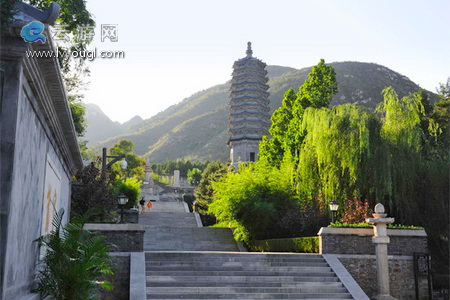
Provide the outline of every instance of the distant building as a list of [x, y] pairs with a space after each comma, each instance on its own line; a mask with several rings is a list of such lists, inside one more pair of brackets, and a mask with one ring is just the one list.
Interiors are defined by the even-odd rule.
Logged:
[[[49, 30], [49, 24], [53, 24], [59, 14], [59, 6], [54, 3], [44, 12], [18, 0], [15, 20], [7, 32], [0, 45], [0, 192], [0, 299], [29, 300], [40, 299], [38, 295], [31, 292], [36, 279], [38, 261], [41, 251], [34, 240], [52, 230], [52, 219], [55, 212], [61, 208], [65, 209], [65, 222], [67, 222], [70, 211], [71, 179], [77, 170], [82, 169], [82, 161], [65, 89], [57, 57], [36, 58], [27, 56], [26, 51], [56, 51]], [[25, 42], [21, 35], [22, 28], [34, 21], [41, 27], [39, 34], [46, 36], [46, 41]], [[27, 33], [35, 31], [31, 28]]]
[[234, 62], [231, 84], [230, 95], [228, 129], [231, 165], [236, 167], [239, 162], [256, 162], [259, 151], [259, 144], [263, 136], [268, 135], [268, 130], [270, 126], [270, 110], [269, 105], [268, 92], [266, 64], [260, 60], [252, 56], [251, 42], [248, 42], [248, 47], [246, 52], [247, 56]]

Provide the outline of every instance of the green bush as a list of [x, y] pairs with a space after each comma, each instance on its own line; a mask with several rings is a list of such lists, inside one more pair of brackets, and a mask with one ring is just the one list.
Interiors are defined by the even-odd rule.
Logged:
[[262, 240], [280, 236], [280, 228], [277, 226], [281, 218], [290, 210], [299, 209], [296, 199], [294, 198], [291, 183], [286, 169], [281, 170], [267, 165], [260, 161], [255, 164], [252, 163], [247, 165], [241, 164], [237, 173], [233, 172], [228, 173], [218, 182], [213, 181], [212, 185], [214, 193], [214, 200], [209, 206], [208, 212], [214, 215], [219, 222], [228, 221], [231, 227], [235, 228], [235, 239], [244, 241], [248, 243], [252, 240]]
[[316, 235], [316, 237], [305, 237], [293, 238], [279, 239], [275, 239], [256, 241], [252, 242], [248, 245], [251, 251], [264, 252], [283, 252], [306, 253], [319, 253], [319, 239]]

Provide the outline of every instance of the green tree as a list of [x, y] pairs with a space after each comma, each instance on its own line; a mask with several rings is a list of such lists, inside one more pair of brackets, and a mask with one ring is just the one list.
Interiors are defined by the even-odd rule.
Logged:
[[296, 180], [297, 192], [303, 201], [317, 202], [322, 209], [326, 211], [329, 201], [336, 200], [343, 206], [343, 200], [364, 195], [370, 200], [377, 191], [383, 195], [384, 189], [379, 184], [378, 178], [380, 170], [377, 165], [381, 168], [385, 167], [382, 157], [385, 149], [379, 134], [381, 124], [374, 114], [363, 108], [348, 104], [337, 106], [332, 109], [323, 108], [317, 109], [311, 107], [305, 110], [301, 126], [299, 130], [307, 132], [298, 153], [298, 170]]
[[192, 168], [194, 169], [190, 169], [187, 173], [187, 177], [188, 181], [191, 185], [193, 185], [197, 186], [199, 183], [202, 177], [202, 172], [201, 170], [197, 168]]
[[282, 106], [275, 110], [271, 117], [272, 123], [269, 132], [272, 138], [264, 136], [259, 146], [260, 150], [259, 158], [266, 161], [275, 166], [280, 166], [284, 151], [284, 142], [289, 124], [293, 116], [293, 106], [297, 96], [294, 89], [290, 88], [284, 95], [282, 102]]
[[305, 109], [309, 107], [316, 108], [326, 108], [328, 107], [333, 95], [337, 93], [338, 89], [338, 84], [336, 80], [336, 74], [333, 67], [330, 65], [326, 65], [324, 60], [322, 58], [318, 64], [319, 65], [314, 66], [308, 77], [299, 89], [296, 100], [294, 103], [292, 110], [292, 117], [288, 126], [285, 141], [285, 151], [290, 151], [293, 158], [297, 157], [298, 151], [306, 132], [299, 130], [303, 115]]
[[264, 137], [260, 145], [260, 158], [275, 166], [280, 166], [285, 153], [289, 152], [288, 156], [296, 160], [298, 156], [300, 146], [305, 135], [305, 131], [300, 131], [304, 110], [309, 107], [317, 108], [328, 107], [333, 95], [337, 93], [338, 85], [336, 78], [336, 73], [331, 65], [326, 65], [322, 58], [318, 64], [314, 66], [311, 72], [296, 94], [292, 88], [286, 92], [280, 108], [276, 110], [272, 116], [272, 124], [269, 130], [272, 138]]
[[85, 223], [93, 217], [91, 213], [75, 218], [63, 228], [62, 222], [64, 213], [63, 208], [54, 215], [53, 224], [54, 228], [50, 234], [45, 235], [36, 240], [45, 250], [45, 254], [43, 259], [44, 267], [39, 273], [37, 290], [42, 297], [52, 296], [57, 300], [78, 300], [99, 299], [99, 287], [111, 290], [113, 285], [103, 279], [105, 276], [114, 274], [112, 262], [109, 256], [110, 246], [105, 240], [106, 238], [90, 232], [84, 229]]
[[110, 214], [110, 212], [117, 208], [117, 203], [116, 198], [113, 192], [113, 186], [108, 177], [106, 182], [102, 181], [100, 170], [94, 166], [94, 163], [93, 163], [85, 167], [75, 175], [75, 179], [72, 184], [71, 203], [71, 217], [81, 216], [87, 213], [90, 209], [94, 209], [99, 212], [99, 217], [101, 221]]
[[432, 113], [432, 118], [438, 125], [437, 137], [436, 141], [437, 147], [444, 150], [449, 149], [450, 145], [450, 129], [449, 131], [450, 123], [450, 76], [447, 80], [446, 84], [441, 83], [437, 90], [440, 100], [435, 103], [433, 112]]
[[125, 159], [127, 162], [127, 167], [124, 171], [120, 168], [120, 164], [113, 164], [110, 168], [116, 173], [122, 178], [127, 177], [136, 177], [143, 180], [144, 171], [144, 167], [147, 161], [142, 157], [134, 154], [134, 144], [130, 140], [126, 140], [122, 139], [117, 143], [110, 148], [110, 155], [117, 156], [122, 154], [126, 154]]
[[198, 210], [200, 214], [205, 215], [208, 213], [208, 205], [212, 202], [213, 198], [213, 194], [212, 182], [218, 181], [227, 174], [229, 170], [227, 166], [219, 161], [214, 161], [216, 162], [211, 162], [207, 165], [202, 174], [199, 184], [194, 192], [196, 199], [195, 203], [198, 205]]
[[269, 165], [262, 161], [260, 161], [255, 164], [239, 165], [239, 172], [230, 172], [220, 181], [213, 181], [212, 184], [214, 192], [214, 200], [209, 206], [208, 212], [214, 214], [217, 219], [222, 222], [228, 222], [231, 227], [235, 228], [234, 234], [237, 239], [249, 242], [253, 240], [271, 238], [277, 230], [277, 226], [279, 222], [288, 211], [293, 210], [299, 210], [293, 191], [289, 174], [286, 170], [276, 168]]
[[127, 196], [128, 200], [127, 204], [125, 206], [126, 208], [130, 208], [134, 207], [138, 205], [138, 200], [140, 196], [140, 189], [142, 182], [136, 178], [126, 178], [124, 181], [119, 178], [118, 177], [116, 182], [115, 189], [115, 193], [116, 197], [121, 193], [125, 194]]
[[117, 143], [112, 146], [109, 151], [111, 155], [115, 155], [115, 156], [123, 154], [130, 154], [134, 153], [134, 144], [129, 140], [122, 139]]
[[13, 17], [15, 13], [14, 7], [17, 1], [18, 0], [1, 0], [0, 5], [0, 28], [1, 38], [3, 38], [5, 32], [7, 32], [9, 25], [13, 22], [14, 18]]

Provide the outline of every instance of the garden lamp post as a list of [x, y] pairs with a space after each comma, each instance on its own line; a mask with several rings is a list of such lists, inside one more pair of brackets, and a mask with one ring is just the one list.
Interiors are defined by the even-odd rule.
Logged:
[[117, 199], [119, 206], [121, 209], [121, 219], [120, 223], [124, 223], [123, 220], [123, 209], [125, 205], [128, 201], [128, 200], [127, 196], [122, 193], [118, 195]]
[[332, 217], [332, 221], [334, 224], [335, 220], [334, 220], [335, 218], [335, 214], [337, 211], [339, 207], [339, 204], [334, 200], [333, 200], [329, 203], [329, 207], [331, 212]]
[[[122, 162], [120, 164], [121, 169], [125, 170], [127, 167], [127, 163], [125, 159], [126, 154], [122, 154], [117, 156], [108, 156], [107, 153], [107, 149], [105, 148], [103, 148], [102, 159], [102, 171], [101, 176], [102, 174], [102, 179], [105, 179], [106, 175], [106, 170], [113, 164], [121, 159], [122, 159]], [[110, 158], [114, 158], [108, 163], [107, 164], [107, 159]]]

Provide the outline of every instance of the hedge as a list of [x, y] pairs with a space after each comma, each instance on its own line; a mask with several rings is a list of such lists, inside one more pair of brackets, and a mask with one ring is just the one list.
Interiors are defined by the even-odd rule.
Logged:
[[[330, 224], [328, 227], [335, 228], [373, 228], [373, 225], [365, 222], [348, 224], [346, 223], [335, 222]], [[393, 224], [387, 224], [387, 228], [390, 229], [400, 229], [419, 230], [423, 230], [424, 228], [425, 227], [411, 225]]]
[[295, 238], [275, 239], [255, 241], [248, 245], [251, 251], [260, 252], [284, 252], [307, 253], [319, 253], [319, 239], [316, 235], [315, 237], [303, 237]]

